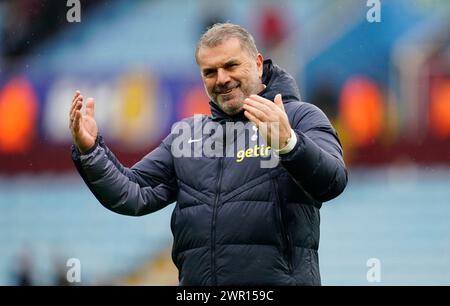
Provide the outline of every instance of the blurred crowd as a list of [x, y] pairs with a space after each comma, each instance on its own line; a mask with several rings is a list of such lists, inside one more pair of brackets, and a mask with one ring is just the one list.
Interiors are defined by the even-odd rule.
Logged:
[[[0, 3], [3, 21], [0, 24], [0, 35], [2, 42], [0, 50], [4, 58], [9, 62], [26, 54], [43, 42], [50, 36], [56, 32], [62, 30], [67, 24], [66, 16], [68, 8], [67, 1], [49, 0], [17, 0], [11, 1], [7, 0]], [[92, 0], [86, 1], [80, 0], [83, 10], [87, 10], [99, 2], [99, 0]]]
[[[292, 74], [297, 80], [303, 100], [319, 106], [334, 123], [344, 143], [346, 161], [350, 164], [384, 164], [401, 160], [416, 163], [445, 163], [446, 159], [437, 150], [438, 145], [450, 151], [448, 144], [450, 137], [449, 99], [450, 85], [450, 30], [449, 5], [440, 2], [434, 6], [425, 5], [423, 1], [383, 3], [382, 21], [378, 24], [367, 21], [365, 15], [368, 8], [358, 1], [350, 1], [339, 3], [318, 2], [314, 4], [285, 1], [276, 4], [271, 1], [242, 3], [240, 18], [232, 10], [232, 6], [216, 1], [200, 1], [186, 4], [186, 8], [197, 6], [201, 19], [192, 18], [173, 2], [167, 2], [168, 16], [186, 15], [185, 24], [197, 27], [190, 43], [194, 44], [199, 35], [214, 23], [228, 21], [242, 22], [253, 33], [261, 52]], [[163, 4], [139, 1], [133, 4], [121, 1], [113, 2], [105, 0], [80, 1], [84, 16], [94, 7], [98, 11], [116, 6], [115, 20], [104, 14], [110, 25], [121, 24], [124, 32], [117, 26], [118, 31], [110, 48], [103, 42], [97, 42], [104, 36], [99, 25], [103, 20], [92, 18], [75, 26], [82, 30], [78, 35], [78, 45], [54, 36], [56, 32], [63, 32], [69, 26], [66, 17], [68, 8], [66, 1], [46, 0], [19, 0], [0, 2], [1, 64], [4, 73], [0, 77], [0, 127], [0, 155], [4, 155], [5, 169], [13, 169], [8, 156], [12, 153], [26, 153], [40, 141], [45, 143], [50, 139], [50, 146], [62, 144], [66, 145], [69, 139], [57, 134], [55, 142], [46, 130], [47, 116], [52, 116], [53, 92], [72, 92], [81, 79], [74, 74], [69, 76], [73, 84], [65, 87], [51, 80], [68, 74], [47, 71], [47, 66], [55, 71], [70, 69], [74, 57], [83, 62], [90, 60], [93, 66], [98, 65], [104, 60], [106, 64], [94, 70], [99, 77], [108, 82], [110, 87], [122, 91], [114, 82], [129, 83], [131, 93], [135, 86], [142, 86], [142, 102], [121, 99], [125, 109], [131, 103], [154, 104], [148, 114], [144, 112], [122, 122], [128, 125], [149, 115], [169, 123], [179, 119], [178, 115], [170, 114], [169, 107], [178, 114], [188, 115], [197, 111], [208, 112], [207, 102], [198, 78], [194, 83], [177, 70], [184, 71], [186, 61], [175, 64], [171, 74], [153, 64], [152, 60], [160, 64], [158, 57], [164, 56], [162, 49], [154, 48], [147, 32], [158, 21], [141, 16], [134, 29], [126, 30], [127, 9], [140, 6], [150, 14]], [[108, 135], [113, 142], [121, 143], [128, 139], [136, 139], [135, 143], [144, 143], [138, 128], [127, 137], [119, 132], [123, 127], [108, 126], [105, 130], [118, 135]], [[157, 126], [141, 125], [141, 129], [147, 129], [156, 138], [145, 142], [154, 145], [167, 133], [170, 123]], [[161, 44], [167, 44], [178, 30], [178, 23], [172, 21], [169, 27], [162, 27]], [[115, 46], [128, 44], [126, 35], [128, 31], [142, 41], [141, 45], [122, 50]], [[138, 148], [127, 143], [125, 153], [140, 155], [150, 147]], [[28, 62], [25, 56], [34, 53], [34, 58], [42, 57], [40, 66]], [[128, 71], [139, 65], [143, 67], [135, 76], [128, 77]], [[96, 79], [82, 79], [90, 86], [96, 86]], [[16, 114], [24, 116], [30, 124], [24, 125]], [[52, 49], [45, 48], [45, 43], [53, 38]], [[169, 92], [162, 98], [159, 88]], [[42, 44], [44, 52], [34, 50]], [[175, 81], [183, 86], [170, 87]], [[94, 35], [89, 44], [85, 44], [90, 35]], [[143, 54], [147, 54], [142, 60], [135, 59]], [[126, 98], [132, 95], [117, 92]], [[185, 94], [184, 86], [192, 88]], [[192, 58], [180, 53], [180, 58]], [[155, 84], [146, 84], [144, 78]], [[167, 96], [175, 97], [169, 102]], [[99, 85], [98, 91], [105, 92]], [[38, 155], [47, 153], [38, 151]]]

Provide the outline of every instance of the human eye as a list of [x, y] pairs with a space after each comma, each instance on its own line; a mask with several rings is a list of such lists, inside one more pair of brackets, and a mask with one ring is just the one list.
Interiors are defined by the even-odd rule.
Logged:
[[214, 75], [215, 71], [212, 69], [207, 69], [203, 71], [203, 76], [206, 77], [212, 77]]
[[225, 66], [226, 69], [232, 69], [238, 66], [239, 64], [236, 62], [229, 62], [231, 63], [227, 63]]

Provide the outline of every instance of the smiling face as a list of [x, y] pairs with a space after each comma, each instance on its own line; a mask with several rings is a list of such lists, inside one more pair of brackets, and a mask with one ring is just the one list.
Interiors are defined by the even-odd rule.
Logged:
[[206, 91], [211, 100], [215, 103], [228, 115], [234, 115], [242, 111], [245, 98], [249, 97], [250, 95], [259, 93], [264, 87], [261, 81], [263, 69], [263, 59], [262, 55], [258, 53], [256, 57], [250, 55], [248, 51], [242, 47], [238, 38], [230, 37], [214, 47], [209, 47], [203, 46], [198, 50], [197, 59]]

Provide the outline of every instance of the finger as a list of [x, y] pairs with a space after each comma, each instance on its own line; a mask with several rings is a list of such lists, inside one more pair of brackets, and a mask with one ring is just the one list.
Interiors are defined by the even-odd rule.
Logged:
[[75, 113], [72, 114], [74, 115], [71, 114], [69, 122], [69, 127], [73, 135], [74, 133], [74, 125]]
[[81, 96], [77, 96], [73, 101], [71, 107], [70, 112], [71, 116], [74, 109], [75, 109], [78, 102], [79, 102], [80, 100], [82, 105], [83, 97], [84, 96], [79, 95]]
[[70, 115], [69, 124], [69, 129], [73, 131], [75, 123], [74, 122], [76, 118], [76, 114], [79, 113], [81, 118], [81, 109], [82, 105], [81, 102], [78, 102], [78, 103]]
[[250, 112], [255, 116], [261, 121], [269, 123], [270, 122], [278, 122], [280, 121], [280, 117], [279, 115], [281, 111], [277, 106], [273, 106], [276, 108], [272, 110], [270, 110], [267, 108], [261, 107], [261, 106], [260, 102], [257, 106], [250, 105], [250, 103], [245, 103], [243, 107]]
[[281, 94], [277, 94], [275, 97], [274, 101], [275, 105], [279, 107], [280, 109], [284, 111], [284, 107], [282, 99], [282, 95]]
[[70, 114], [70, 120], [73, 121], [74, 119], [75, 112], [78, 110], [78, 111], [81, 110], [83, 103], [82, 105], [82, 100], [77, 100], [75, 104], [73, 106], [72, 110]]
[[79, 90], [76, 90], [76, 91], [72, 100], [72, 105], [74, 103], [77, 97], [81, 94]]
[[250, 95], [250, 97], [249, 98], [264, 105], [270, 109], [274, 109], [274, 103], [270, 100], [264, 98], [258, 95]]
[[75, 94], [72, 100], [71, 107], [71, 112], [72, 110], [72, 109], [76, 103], [80, 98], [80, 97], [82, 98], [80, 91], [77, 90], [75, 93]]
[[80, 129], [81, 113], [81, 111], [77, 110], [75, 113], [73, 123], [73, 128], [72, 128], [75, 133], [78, 133]]
[[267, 115], [261, 110], [248, 104], [244, 104], [243, 108], [261, 121], [267, 121], [268, 119]]
[[94, 116], [94, 99], [92, 98], [88, 98], [86, 105], [86, 115], [93, 118]]
[[252, 122], [258, 127], [259, 127], [260, 121], [261, 120], [259, 120], [253, 115], [248, 111], [244, 111], [244, 115]]
[[273, 111], [273, 110], [263, 103], [260, 102], [250, 98], [246, 98], [244, 101], [244, 105], [246, 104], [258, 109], [263, 112], [267, 115], [271, 114]]

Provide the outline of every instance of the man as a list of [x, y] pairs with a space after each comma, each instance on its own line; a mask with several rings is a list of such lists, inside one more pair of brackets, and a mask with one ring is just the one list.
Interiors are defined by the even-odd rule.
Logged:
[[[72, 157], [78, 170], [92, 192], [103, 205], [114, 212], [129, 215], [144, 215], [160, 209], [176, 201], [171, 221], [171, 228], [174, 238], [172, 258], [179, 271], [180, 285], [320, 285], [318, 258], [319, 234], [319, 209], [324, 201], [332, 200], [343, 191], [347, 182], [347, 173], [342, 157], [342, 150], [335, 131], [324, 114], [315, 106], [301, 102], [297, 86], [291, 76], [258, 53], [252, 36], [242, 27], [228, 23], [215, 25], [202, 36], [197, 45], [196, 58], [206, 90], [211, 100], [210, 104], [212, 115], [200, 117], [202, 126], [209, 125], [216, 129], [215, 133], [199, 133], [193, 117], [180, 122], [189, 128], [188, 133], [176, 133], [174, 128], [159, 146], [131, 168], [125, 168], [115, 157], [98, 134], [94, 116], [94, 101], [90, 98], [86, 104], [86, 114], [81, 113], [83, 98], [79, 92], [75, 94], [70, 113], [70, 127], [75, 145], [72, 149]], [[192, 153], [197, 142], [207, 142], [212, 139], [218, 145], [229, 137], [235, 140], [245, 140], [236, 149], [242, 158], [223, 156], [206, 156], [194, 157], [176, 154], [180, 143]], [[227, 124], [250, 123], [260, 129], [260, 136], [229, 132]], [[271, 167], [262, 167], [262, 162], [269, 155], [279, 155], [279, 162]]]

